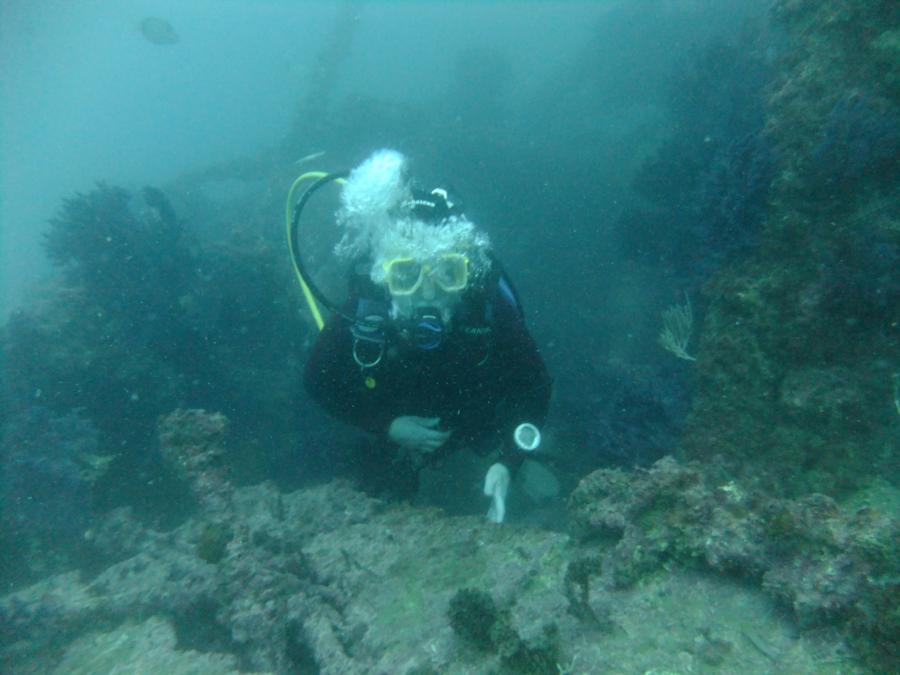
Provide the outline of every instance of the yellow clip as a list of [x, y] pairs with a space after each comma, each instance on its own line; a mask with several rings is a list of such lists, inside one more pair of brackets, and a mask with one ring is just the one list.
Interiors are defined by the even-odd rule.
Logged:
[[365, 386], [369, 389], [374, 389], [376, 385], [376, 381], [374, 377], [370, 376], [367, 376], [364, 381], [365, 382]]

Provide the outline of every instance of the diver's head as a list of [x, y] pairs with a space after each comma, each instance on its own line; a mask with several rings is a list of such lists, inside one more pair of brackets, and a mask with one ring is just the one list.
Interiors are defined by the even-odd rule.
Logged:
[[384, 262], [384, 283], [391, 298], [391, 314], [393, 318], [403, 320], [425, 321], [436, 330], [442, 331], [451, 325], [454, 308], [460, 301], [469, 284], [469, 259], [465, 254], [454, 251], [446, 251], [426, 258], [406, 256], [391, 259]]
[[376, 153], [351, 172], [342, 194], [342, 206], [337, 219], [346, 231], [335, 252], [349, 258], [367, 257], [372, 263], [370, 277], [374, 283], [386, 289], [391, 299], [391, 317], [400, 321], [412, 321], [441, 322], [442, 328], [451, 325], [453, 310], [467, 290], [480, 283], [490, 268], [489, 239], [463, 214], [460, 205], [443, 189], [419, 190], [410, 185], [405, 157], [395, 151], [383, 150]]

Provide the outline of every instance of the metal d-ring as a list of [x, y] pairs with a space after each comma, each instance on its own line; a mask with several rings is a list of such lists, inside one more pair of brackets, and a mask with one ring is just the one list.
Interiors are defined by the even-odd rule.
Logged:
[[373, 367], [379, 364], [384, 354], [385, 348], [384, 342], [379, 342], [379, 350], [376, 358], [369, 362], [364, 361], [358, 354], [358, 344], [362, 341], [372, 344], [376, 344], [376, 341], [370, 340], [362, 340], [354, 337], [352, 355], [357, 365], [364, 369]]

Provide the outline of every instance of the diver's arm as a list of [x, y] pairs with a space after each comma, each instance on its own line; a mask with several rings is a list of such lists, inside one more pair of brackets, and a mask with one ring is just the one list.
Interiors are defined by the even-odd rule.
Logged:
[[494, 330], [495, 340], [495, 357], [499, 360], [502, 386], [501, 399], [495, 410], [495, 423], [501, 436], [500, 456], [486, 473], [483, 493], [492, 500], [487, 515], [489, 522], [502, 523], [506, 516], [506, 504], [512, 473], [516, 472], [526, 457], [526, 452], [517, 446], [514, 433], [519, 424], [529, 423], [540, 429], [544, 424], [548, 412], [552, 382], [536, 344], [525, 326], [524, 318], [514, 295], [499, 290], [496, 297]]
[[528, 422], [541, 429], [546, 421], [552, 389], [552, 381], [543, 359], [534, 340], [528, 331], [518, 307], [507, 302], [497, 302], [495, 327], [497, 356], [502, 362], [503, 396], [496, 410], [496, 421], [502, 437], [501, 460], [513, 469], [517, 468], [525, 454], [514, 443], [513, 432], [518, 425]]

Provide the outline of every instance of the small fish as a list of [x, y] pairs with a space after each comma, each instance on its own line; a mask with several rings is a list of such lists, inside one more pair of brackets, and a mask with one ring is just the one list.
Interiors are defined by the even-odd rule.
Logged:
[[140, 23], [140, 30], [144, 37], [150, 42], [157, 45], [169, 45], [179, 43], [179, 38], [172, 25], [164, 19], [156, 17], [146, 17]]
[[324, 151], [319, 151], [304, 156], [294, 162], [295, 166], [298, 166], [309, 162], [319, 158], [325, 155], [327, 153]]

